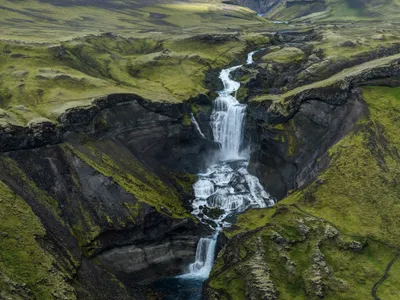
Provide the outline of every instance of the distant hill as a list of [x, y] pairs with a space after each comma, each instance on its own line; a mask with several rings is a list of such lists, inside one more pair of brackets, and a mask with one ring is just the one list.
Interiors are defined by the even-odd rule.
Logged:
[[400, 1], [396, 0], [236, 0], [229, 2], [248, 7], [260, 14], [264, 14], [268, 18], [274, 20], [288, 21], [293, 20], [304, 20], [325, 21], [329, 22], [334, 21], [355, 21], [396, 20], [400, 14]]
[[179, 33], [183, 30], [196, 31], [223, 31], [227, 29], [234, 30], [243, 26], [252, 26], [266, 22], [254, 12], [246, 7], [224, 3], [218, 0], [202, 1], [203, 0], [189, 1], [153, 0], [130, 1], [126, 0], [119, 1], [113, 0], [26, 0], [22, 1], [0, 0], [0, 27], [4, 30], [0, 35], [0, 39], [4, 36], [18, 39], [22, 36], [27, 39], [40, 36], [47, 40], [53, 37], [83, 36], [89, 33], [110, 32], [116, 32], [120, 34], [125, 34], [155, 32], [170, 32]]

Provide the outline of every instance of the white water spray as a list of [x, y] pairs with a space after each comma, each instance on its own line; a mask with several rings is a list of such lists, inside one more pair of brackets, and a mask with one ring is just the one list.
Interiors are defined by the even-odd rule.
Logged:
[[201, 130], [201, 129], [196, 119], [193, 114], [192, 112], [191, 114], [191, 120], [193, 124], [194, 124], [196, 129], [203, 139], [207, 139], [206, 138], [202, 131]]
[[259, 49], [249, 53], [247, 57], [247, 61], [246, 62], [248, 65], [253, 63], [254, 62], [253, 58], [254, 54], [258, 53], [258, 52], [263, 50], [266, 48], [262, 48], [260, 49]]
[[219, 230], [218, 229], [212, 237], [202, 238], [199, 240], [196, 251], [195, 262], [189, 265], [189, 273], [179, 276], [181, 278], [187, 278], [200, 279], [204, 280], [208, 278], [213, 265], [216, 245]]
[[[242, 65], [222, 70], [219, 77], [223, 83], [224, 88], [219, 94], [215, 101], [210, 124], [212, 128], [215, 141], [220, 143], [221, 147], [218, 153], [219, 162], [210, 166], [204, 174], [198, 174], [199, 179], [193, 186], [196, 198], [192, 201], [193, 212], [202, 222], [214, 222], [216, 226], [214, 236], [200, 239], [197, 246], [195, 262], [189, 266], [189, 273], [179, 276], [183, 278], [192, 278], [200, 280], [207, 280], [213, 264], [218, 234], [221, 227], [231, 226], [225, 219], [229, 215], [241, 212], [251, 207], [256, 208], [261, 208], [274, 205], [274, 202], [264, 190], [257, 177], [250, 175], [247, 170], [249, 159], [249, 148], [244, 143], [244, 130], [246, 110], [247, 106], [239, 102], [236, 98], [236, 93], [240, 87], [240, 83], [231, 79], [230, 74]], [[211, 217], [206, 214], [216, 208], [221, 214], [217, 217]], [[253, 54], [258, 51], [254, 51], [248, 54], [247, 64], [253, 63]], [[192, 122], [196, 125], [193, 115]]]

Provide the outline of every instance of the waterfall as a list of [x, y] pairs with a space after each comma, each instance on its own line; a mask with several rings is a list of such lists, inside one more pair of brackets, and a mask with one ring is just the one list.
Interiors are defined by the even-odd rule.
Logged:
[[[219, 92], [215, 101], [210, 123], [213, 131], [215, 141], [220, 143], [221, 147], [217, 154], [219, 161], [209, 166], [205, 173], [198, 174], [198, 180], [193, 186], [196, 198], [192, 201], [193, 214], [201, 221], [207, 224], [214, 223], [215, 232], [213, 236], [200, 239], [197, 246], [195, 262], [190, 265], [187, 273], [178, 277], [202, 280], [207, 279], [212, 268], [218, 235], [220, 228], [230, 226], [230, 222], [224, 221], [227, 216], [241, 212], [251, 207], [256, 208], [261, 208], [274, 205], [274, 201], [269, 196], [260, 183], [258, 178], [248, 173], [249, 153], [247, 145], [244, 145], [244, 130], [246, 111], [247, 106], [239, 102], [236, 98], [236, 93], [240, 87], [240, 83], [233, 80], [230, 74], [242, 66], [237, 66], [222, 70], [219, 77], [223, 83], [224, 89]], [[207, 216], [207, 210], [217, 208], [223, 212], [217, 217]], [[253, 63], [253, 54], [258, 51], [254, 51], [248, 54], [247, 64]], [[196, 120], [192, 117], [192, 122], [198, 127]]]
[[180, 276], [180, 278], [184, 278], [207, 279], [213, 266], [215, 251], [216, 244], [218, 236], [219, 230], [216, 230], [215, 234], [211, 237], [204, 238], [200, 238], [197, 247], [196, 251], [195, 262], [189, 265], [189, 272], [186, 274]]
[[230, 73], [242, 66], [236, 66], [222, 71], [219, 77], [223, 83], [225, 89], [218, 93], [219, 95], [214, 103], [214, 109], [211, 116], [211, 125], [213, 132], [215, 141], [219, 142], [221, 145], [220, 158], [224, 160], [235, 160], [242, 159], [240, 152], [243, 140], [243, 126], [246, 109], [246, 105], [240, 104], [232, 94], [237, 92], [241, 84], [230, 78]]
[[196, 129], [203, 139], [207, 139], [206, 138], [202, 131], [201, 130], [201, 129], [196, 119], [193, 114], [192, 112], [191, 114], [191, 120], [193, 124], [194, 124]]
[[262, 48], [260, 49], [259, 49], [249, 53], [247, 57], [247, 61], [246, 62], [248, 65], [253, 63], [254, 62], [253, 58], [254, 54], [265, 49], [266, 48]]

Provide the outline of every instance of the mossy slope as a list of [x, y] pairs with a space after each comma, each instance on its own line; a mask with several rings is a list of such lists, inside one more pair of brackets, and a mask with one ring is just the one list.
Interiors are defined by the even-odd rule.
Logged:
[[206, 73], [212, 69], [220, 68], [230, 63], [245, 53], [247, 48], [268, 44], [268, 38], [251, 34], [245, 35], [198, 35], [181, 38], [160, 39], [156, 38], [126, 38], [109, 34], [93, 35], [56, 44], [29, 44], [13, 42], [0, 42], [0, 75], [2, 79], [0, 86], [0, 123], [4, 126], [11, 124], [24, 126], [30, 121], [45, 118], [55, 121], [67, 108], [89, 105], [94, 98], [114, 93], [133, 93], [154, 101], [179, 102], [209, 91], [205, 86]]
[[[364, 98], [369, 108], [369, 116], [359, 122], [357, 129], [332, 147], [329, 152], [331, 161], [328, 169], [318, 177], [316, 181], [305, 188], [290, 195], [274, 208], [248, 212], [240, 216], [236, 227], [228, 234], [233, 237], [230, 243], [236, 249], [228, 248], [219, 257], [210, 280], [210, 291], [229, 296], [233, 299], [249, 299], [247, 293], [260, 292], [251, 299], [265, 299], [265, 287], [259, 286], [248, 276], [239, 270], [248, 268], [256, 258], [261, 261], [255, 265], [265, 264], [260, 271], [264, 279], [264, 285], [270, 281], [269, 292], [271, 299], [314, 299], [322, 295], [327, 299], [368, 299], [372, 294], [383, 299], [397, 299], [400, 292], [393, 287], [399, 286], [400, 273], [396, 259], [400, 250], [400, 234], [399, 227], [400, 205], [399, 198], [400, 192], [398, 183], [400, 162], [398, 154], [400, 143], [397, 133], [399, 127], [397, 113], [400, 108], [400, 88], [364, 87], [363, 92]], [[344, 247], [343, 241], [358, 243], [351, 243]], [[301, 232], [307, 232], [306, 237], [301, 237]], [[337, 229], [331, 231], [327, 226]], [[303, 222], [309, 230], [305, 230]]]
[[267, 17], [273, 19], [283, 21], [299, 21], [312, 20], [315, 22], [328, 23], [341, 21], [342, 22], [367, 21], [394, 20], [400, 11], [399, 1], [395, 0], [376, 0], [367, 2], [358, 0], [326, 0], [324, 1], [292, 1], [284, 2], [277, 6], [267, 13]]
[[21, 198], [9, 189], [4, 183], [0, 181], [0, 242], [0, 298], [9, 299], [54, 299], [54, 297], [61, 299], [76, 299], [75, 293], [69, 282], [71, 278], [60, 270], [60, 266], [50, 253], [43, 249], [39, 241], [45, 237], [46, 232], [38, 217], [32, 211], [28, 204]]

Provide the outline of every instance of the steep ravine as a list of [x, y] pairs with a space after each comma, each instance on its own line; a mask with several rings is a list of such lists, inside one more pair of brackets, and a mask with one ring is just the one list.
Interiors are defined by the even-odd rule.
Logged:
[[[171, 104], [150, 101], [132, 94], [115, 94], [97, 100], [89, 107], [71, 109], [59, 117], [57, 125], [48, 121], [33, 123], [26, 127], [7, 127], [0, 130], [0, 167], [1, 217], [0, 296], [15, 299], [148, 299], [150, 291], [145, 284], [165, 277], [184, 273], [187, 266], [193, 262], [200, 237], [210, 236], [214, 231], [191, 216], [190, 200], [195, 198], [192, 188], [199, 170], [204, 169], [209, 154], [220, 147], [210, 139], [213, 134], [208, 128], [213, 102], [204, 94], [183, 103]], [[289, 295], [298, 289], [317, 299], [337, 287], [336, 293], [344, 293], [355, 284], [346, 272], [337, 277], [329, 276], [341, 268], [333, 262], [358, 260], [356, 266], [368, 265], [373, 271], [355, 279], [368, 282], [368, 290], [382, 278], [381, 265], [385, 268], [395, 256], [399, 247], [395, 204], [391, 201], [398, 195], [397, 184], [398, 156], [396, 95], [392, 100], [391, 91], [376, 89], [384, 95], [383, 108], [374, 102], [373, 91], [363, 85], [379, 84], [398, 77], [398, 62], [363, 77], [356, 77], [329, 88], [313, 89], [278, 105], [270, 100], [249, 101], [246, 128], [253, 146], [249, 167], [271, 194], [278, 199], [287, 198], [274, 209], [252, 210], [239, 217], [238, 224], [225, 232], [231, 239], [217, 260], [204, 293], [206, 299], [232, 298], [229, 293], [236, 293], [238, 299], [273, 299], [281, 295]], [[346, 211], [336, 211], [342, 206], [355, 213], [362, 226], [346, 219]], [[342, 157], [351, 157], [357, 167], [337, 175], [334, 171], [350, 166]], [[364, 250], [380, 263], [374, 270], [363, 254]], [[203, 138], [191, 120], [191, 113], [195, 113], [199, 125], [207, 139]], [[361, 188], [371, 182], [373, 187], [368, 198]], [[363, 207], [372, 221], [366, 220], [356, 207]], [[389, 293], [395, 293], [381, 283], [377, 294], [385, 287]], [[384, 198], [379, 203], [375, 190]], [[357, 166], [369, 166], [367, 173]], [[338, 200], [334, 197], [344, 192], [344, 196]], [[333, 182], [339, 182], [342, 187], [332, 186]], [[361, 186], [345, 186], [351, 182]], [[308, 256], [297, 255], [306, 250]], [[353, 175], [343, 182], [346, 174]]]
[[[12, 298], [24, 291], [42, 299], [52, 298], [55, 294], [62, 295], [60, 299], [137, 299], [146, 298], [138, 284], [155, 280], [160, 277], [181, 273], [195, 255], [197, 240], [210, 229], [199, 223], [190, 215], [187, 200], [193, 197], [191, 187], [194, 181], [190, 171], [199, 169], [207, 152], [215, 148], [216, 144], [200, 137], [190, 120], [190, 111], [194, 106], [200, 111], [209, 109], [209, 105], [203, 101], [193, 100], [184, 104], [167, 104], [151, 102], [134, 95], [120, 94], [97, 100], [91, 108], [71, 109], [59, 118], [60, 126], [48, 126], [44, 123], [26, 128], [14, 128], [12, 133], [4, 129], [0, 135], [2, 153], [0, 159], [2, 170], [0, 175], [2, 194], [11, 196], [3, 201], [23, 198], [1, 214], [4, 224], [1, 238], [7, 246], [2, 251], [1, 269], [5, 277], [1, 279], [2, 291]], [[20, 235], [29, 233], [25, 230], [6, 226], [22, 208], [26, 201], [33, 213], [31, 223], [26, 223], [24, 228], [30, 228], [35, 221], [41, 232], [27, 250], [43, 256], [35, 261], [25, 260], [24, 248], [17, 250], [11, 240], [18, 239], [27, 242]], [[19, 282], [14, 283], [7, 278], [15, 278], [15, 263], [26, 270], [19, 275]], [[53, 265], [54, 276], [49, 277], [46, 265]], [[35, 283], [45, 281], [46, 285]]]

